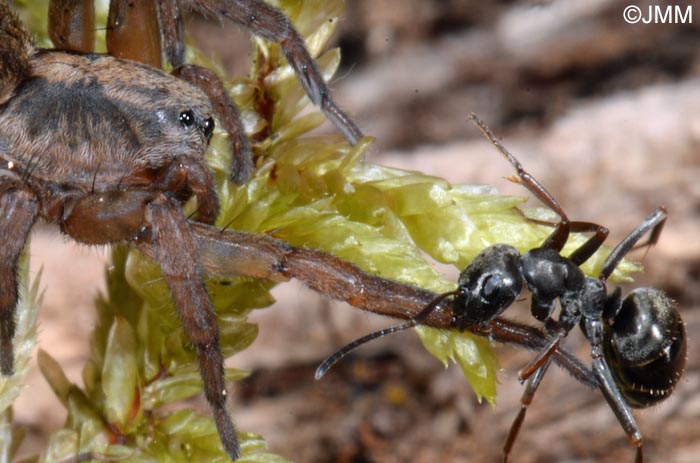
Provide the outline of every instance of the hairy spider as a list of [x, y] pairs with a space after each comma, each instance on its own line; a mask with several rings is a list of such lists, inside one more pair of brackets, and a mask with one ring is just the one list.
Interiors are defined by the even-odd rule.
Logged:
[[[245, 135], [238, 110], [226, 92], [220, 79], [213, 71], [199, 66], [185, 63], [185, 53], [181, 3], [216, 18], [226, 18], [262, 37], [279, 43], [286, 57], [299, 76], [301, 84], [314, 104], [318, 105], [353, 145], [363, 136], [359, 128], [334, 102], [319, 70], [306, 48], [303, 39], [283, 13], [261, 0], [190, 0], [186, 1], [144, 0], [136, 2], [128, 0], [111, 0], [107, 25], [107, 49], [112, 56], [143, 62], [155, 67], [161, 68], [161, 54], [165, 54], [174, 74], [200, 87], [211, 99], [223, 128], [228, 132], [234, 153], [231, 170], [233, 180], [240, 184], [250, 176], [253, 168], [253, 155], [249, 141]], [[57, 48], [87, 53], [94, 50], [95, 17], [93, 0], [51, 0], [49, 7], [49, 35]]]
[[[507, 461], [529, 406], [553, 358], [552, 354], [572, 329], [579, 325], [591, 346], [592, 371], [598, 387], [632, 443], [636, 448], [635, 463], [643, 462], [642, 434], [631, 413], [631, 408], [646, 408], [663, 400], [671, 395], [685, 368], [687, 344], [684, 325], [676, 303], [661, 291], [653, 288], [637, 288], [623, 298], [619, 287], [609, 294], [605, 284], [627, 253], [631, 251], [645, 234], [650, 233], [649, 241], [639, 246], [652, 245], [657, 241], [667, 217], [666, 208], [660, 207], [646, 218], [615, 247], [605, 261], [596, 278], [586, 277], [579, 267], [593, 256], [602, 245], [608, 234], [607, 228], [592, 223], [571, 221], [556, 200], [497, 139], [487, 126], [472, 113], [471, 118], [491, 142], [518, 172], [515, 181], [522, 184], [561, 218], [553, 231], [541, 245], [521, 255], [514, 247], [507, 244], [495, 244], [483, 250], [459, 275], [458, 289], [435, 296], [418, 314], [406, 322], [370, 333], [346, 345], [325, 360], [316, 370], [316, 379], [320, 379], [334, 364], [352, 350], [374, 339], [414, 327], [422, 323], [446, 301], [452, 314], [451, 325], [460, 330], [487, 325], [511, 306], [524, 286], [532, 293], [531, 310], [533, 317], [544, 323], [549, 339], [530, 363], [520, 370], [519, 379], [527, 384], [521, 399], [521, 408], [512, 425], [503, 450], [503, 462]], [[561, 253], [572, 231], [595, 233], [566, 258]], [[553, 318], [557, 300], [561, 308], [558, 319]]]
[[[59, 226], [63, 233], [85, 244], [149, 243], [169, 288], [189, 340], [198, 352], [206, 399], [211, 407], [223, 446], [233, 461], [241, 455], [233, 423], [226, 409], [226, 389], [218, 328], [213, 308], [204, 284], [190, 223], [182, 210], [182, 204], [191, 197], [197, 198], [197, 221], [213, 224], [219, 208], [212, 175], [203, 157], [214, 129], [216, 115], [232, 138], [235, 155], [230, 177], [238, 183], [245, 181], [252, 171], [252, 154], [235, 108], [217, 77], [206, 69], [185, 64], [179, 2], [159, 1], [155, 5], [164, 30], [166, 55], [175, 69], [175, 77], [144, 63], [91, 53], [91, 2], [53, 1], [51, 34], [65, 51], [35, 49], [27, 32], [5, 0], [0, 0], [0, 213], [0, 235], [5, 239], [0, 270], [0, 371], [7, 376], [13, 374], [13, 340], [17, 299], [17, 262], [32, 227], [38, 218]], [[260, 0], [236, 1], [196, 0], [190, 3], [203, 12], [230, 19], [269, 39], [278, 41], [312, 100], [319, 105], [354, 144], [363, 134], [334, 104], [316, 66], [289, 20], [280, 12]], [[111, 48], [118, 54], [119, 34], [130, 36], [140, 15], [133, 2], [114, 1], [110, 14]], [[74, 24], [81, 24], [89, 37], [76, 37]], [[157, 57], [161, 48], [149, 53]]]

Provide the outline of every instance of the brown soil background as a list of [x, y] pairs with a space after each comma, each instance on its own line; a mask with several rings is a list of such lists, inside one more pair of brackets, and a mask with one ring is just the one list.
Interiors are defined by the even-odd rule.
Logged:
[[[634, 413], [646, 439], [646, 462], [700, 462], [700, 365], [697, 357], [700, 328], [700, 68], [700, 5], [693, 3], [693, 24], [626, 24], [621, 15], [627, 1], [480, 2], [475, 0], [350, 0], [335, 43], [341, 45], [345, 64], [332, 84], [334, 95], [367, 133], [377, 137], [369, 161], [427, 172], [457, 183], [487, 183], [506, 193], [525, 194], [501, 178], [512, 170], [464, 119], [472, 111], [485, 119], [526, 166], [559, 200], [572, 218], [602, 223], [611, 229], [610, 244], [618, 241], [655, 207], [665, 204], [671, 214], [658, 245], [642, 258], [647, 271], [635, 283], [665, 289], [680, 303], [688, 334], [688, 367], [673, 397], [658, 407]], [[336, 367], [321, 383], [313, 380], [315, 366], [346, 341], [391, 322], [323, 299], [293, 283], [276, 288], [277, 305], [254, 314], [262, 332], [255, 344], [232, 363], [253, 370], [251, 378], [233, 386], [232, 412], [240, 429], [265, 435], [273, 451], [299, 462], [498, 462], [504, 439], [518, 408], [522, 389], [515, 376], [532, 355], [509, 347], [498, 347], [503, 366], [497, 408], [478, 403], [458, 368], [445, 369], [422, 348], [414, 335], [405, 333], [373, 343]], [[549, 372], [529, 412], [511, 462], [557, 462], [632, 461], [634, 452], [601, 395], [580, 385], [556, 368]], [[75, 245], [52, 232], [36, 231], [31, 248], [33, 273], [43, 264], [46, 295], [41, 314], [41, 346], [59, 360], [71, 379], [79, 383], [94, 315], [93, 298], [100, 288], [107, 252]], [[15, 408], [17, 420], [30, 428], [25, 453], [40, 452], [50, 432], [61, 426], [66, 415], [35, 368], [27, 378], [28, 387]], [[236, 73], [247, 72], [248, 35], [195, 18], [190, 25], [197, 40], [214, 51]], [[566, 346], [586, 360], [587, 344], [576, 334]], [[520, 307], [508, 312], [527, 320], [527, 309]], [[644, 12], [650, 3], [638, 2]]]

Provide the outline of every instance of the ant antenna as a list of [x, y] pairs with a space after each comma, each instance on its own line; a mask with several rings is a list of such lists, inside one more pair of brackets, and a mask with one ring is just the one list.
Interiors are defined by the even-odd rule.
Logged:
[[332, 366], [353, 350], [362, 345], [374, 339], [390, 334], [406, 330], [414, 327], [423, 323], [441, 302], [448, 297], [457, 294], [457, 290], [441, 294], [435, 298], [429, 303], [414, 317], [401, 324], [388, 327], [368, 334], [349, 343], [337, 351], [325, 360], [317, 369], [315, 373], [315, 379], [320, 380], [328, 371]]

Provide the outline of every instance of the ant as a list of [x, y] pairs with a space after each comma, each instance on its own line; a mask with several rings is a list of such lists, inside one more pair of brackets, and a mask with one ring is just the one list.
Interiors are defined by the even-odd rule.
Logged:
[[[471, 113], [470, 118], [484, 135], [512, 165], [518, 174], [512, 181], [519, 182], [561, 218], [553, 231], [539, 247], [520, 254], [512, 245], [495, 244], [482, 251], [460, 275], [457, 289], [437, 296], [413, 318], [401, 324], [373, 332], [346, 345], [323, 362], [316, 371], [315, 379], [320, 379], [334, 363], [359, 346], [374, 339], [420, 325], [444, 301], [451, 298], [448, 306], [452, 312], [451, 325], [460, 330], [475, 326], [483, 327], [511, 306], [525, 285], [532, 295], [531, 314], [543, 324], [549, 339], [545, 346], [519, 373], [520, 382], [527, 382], [521, 400], [521, 408], [511, 427], [503, 449], [503, 462], [507, 461], [530, 404], [561, 342], [577, 324], [591, 345], [592, 370], [598, 386], [636, 450], [635, 463], [643, 462], [642, 434], [632, 415], [630, 408], [643, 408], [659, 402], [670, 396], [684, 369], [686, 357], [686, 338], [684, 325], [675, 302], [661, 291], [653, 288], [636, 288], [623, 299], [620, 288], [608, 293], [605, 284], [620, 262], [634, 248], [656, 244], [667, 217], [666, 209], [662, 206], [648, 216], [614, 248], [603, 264], [597, 278], [586, 277], [580, 268], [602, 245], [608, 234], [607, 228], [592, 223], [571, 221], [556, 200], [497, 139], [484, 122]], [[571, 232], [594, 232], [591, 237], [567, 257], [560, 254]], [[558, 319], [553, 318], [557, 299], [561, 308]], [[635, 247], [638, 241], [649, 232], [648, 241]]]

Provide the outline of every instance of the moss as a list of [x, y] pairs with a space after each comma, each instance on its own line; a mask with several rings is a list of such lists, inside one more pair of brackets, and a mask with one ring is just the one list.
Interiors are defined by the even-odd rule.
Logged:
[[16, 319], [17, 323], [14, 340], [15, 374], [10, 377], [0, 376], [0, 461], [10, 461], [21, 441], [25, 430], [12, 426], [12, 410], [11, 405], [23, 390], [22, 381], [29, 369], [28, 364], [37, 343], [37, 315], [43, 299], [43, 295], [39, 290], [41, 275], [40, 269], [33, 280], [29, 280], [29, 259], [26, 251], [20, 259], [17, 275], [20, 281], [19, 296]]

